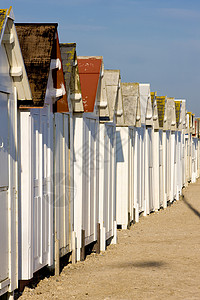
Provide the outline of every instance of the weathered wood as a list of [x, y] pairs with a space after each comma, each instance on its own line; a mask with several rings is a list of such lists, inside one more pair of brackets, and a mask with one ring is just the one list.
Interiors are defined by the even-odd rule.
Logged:
[[97, 226], [97, 240], [94, 246], [94, 252], [95, 250], [98, 255], [100, 252], [100, 223], [98, 223]]
[[130, 224], [131, 226], [130, 222], [131, 220], [130, 216], [130, 212], [128, 212], [128, 222], [127, 229], [130, 229]]
[[75, 264], [76, 262], [76, 234], [73, 230], [72, 235], [72, 264]]
[[85, 230], [82, 230], [82, 240], [81, 255], [81, 261], [84, 261], [85, 259]]
[[59, 275], [60, 273], [60, 264], [59, 249], [59, 240], [57, 238], [57, 233], [55, 236], [55, 275]]
[[133, 208], [133, 224], [135, 224], [135, 208]]

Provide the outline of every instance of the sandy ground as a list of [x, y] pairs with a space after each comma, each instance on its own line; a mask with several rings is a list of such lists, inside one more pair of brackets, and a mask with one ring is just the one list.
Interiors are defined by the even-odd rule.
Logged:
[[91, 254], [84, 262], [80, 262], [75, 265], [70, 264], [64, 268], [60, 276], [52, 276], [41, 281], [35, 289], [26, 288], [19, 300], [32, 299], [145, 299], [200, 299], [200, 180], [194, 184], [190, 184], [188, 188], [184, 190], [184, 198], [176, 202], [165, 210], [161, 210], [146, 217], [141, 217], [140, 222], [132, 226], [130, 230], [118, 231], [118, 244], [109, 246], [106, 252], [99, 254]]

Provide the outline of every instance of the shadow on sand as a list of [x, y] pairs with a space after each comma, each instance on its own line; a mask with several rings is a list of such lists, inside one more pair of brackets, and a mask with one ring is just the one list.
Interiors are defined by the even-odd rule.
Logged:
[[184, 195], [183, 195], [182, 199], [183, 201], [194, 213], [195, 214], [200, 218], [200, 212], [196, 209], [189, 203]]
[[[114, 267], [121, 268], [134, 268], [132, 267], [137, 268], [160, 268], [167, 264], [166, 263], [162, 261], [141, 261], [135, 262], [131, 261], [133, 262], [119, 263]], [[113, 265], [112, 266], [113, 268]]]

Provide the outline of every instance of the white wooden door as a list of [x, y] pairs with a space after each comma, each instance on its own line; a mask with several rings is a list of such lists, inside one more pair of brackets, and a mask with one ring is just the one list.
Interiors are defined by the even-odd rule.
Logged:
[[164, 197], [163, 188], [163, 141], [162, 132], [160, 129], [159, 134], [159, 186], [160, 184], [159, 192], [159, 196], [160, 206], [163, 206]]
[[71, 237], [72, 225], [71, 221], [73, 212], [71, 209], [71, 201], [73, 202], [72, 194], [73, 184], [74, 184], [71, 175], [70, 147], [70, 116], [66, 114], [56, 113], [54, 123], [55, 121], [55, 127], [54, 146], [55, 150], [54, 157], [54, 179], [55, 201], [54, 205], [55, 213], [55, 217], [57, 237], [59, 241], [60, 256], [63, 256], [68, 253], [71, 249]]
[[135, 145], [134, 140], [134, 135], [135, 133], [133, 128], [129, 128], [129, 164], [128, 162], [129, 173], [128, 177], [129, 183], [129, 190], [128, 197], [129, 195], [128, 207], [128, 211], [130, 214], [130, 221], [133, 221], [134, 217], [134, 149]]
[[139, 208], [140, 212], [144, 211], [144, 195], [145, 187], [144, 189], [145, 183], [145, 150], [144, 152], [145, 146], [145, 129], [146, 128], [142, 127], [140, 129], [140, 168], [141, 172], [140, 177], [140, 206]]
[[33, 115], [32, 113], [33, 123], [33, 131], [32, 146], [33, 150], [32, 155], [33, 179], [33, 253], [34, 263], [33, 272], [34, 272], [39, 269], [41, 262], [42, 264], [41, 241], [42, 241], [41, 236], [42, 228], [41, 223], [42, 215], [41, 217], [42, 209], [42, 204], [40, 184], [42, 167], [41, 164], [41, 153], [40, 149], [41, 145], [40, 137], [40, 117], [39, 113], [34, 113]]
[[83, 228], [85, 231], [85, 243], [86, 245], [96, 240], [97, 216], [97, 160], [96, 162], [97, 156], [97, 123], [96, 119], [86, 118], [84, 125], [84, 138], [83, 161], [83, 211], [82, 220]]
[[104, 217], [105, 215], [104, 221], [104, 225], [106, 229], [106, 239], [107, 239], [112, 236], [113, 232], [114, 207], [115, 187], [114, 161], [114, 135], [115, 135], [114, 131], [114, 127], [110, 124], [105, 124], [105, 130], [104, 151]]
[[33, 272], [48, 264], [49, 258], [50, 245], [49, 245], [51, 221], [50, 214], [51, 214], [52, 204], [50, 200], [51, 193], [49, 189], [49, 181], [51, 180], [49, 177], [49, 170], [51, 162], [49, 154], [49, 137], [50, 139], [49, 130], [50, 130], [48, 112], [44, 109], [42, 110], [32, 110], [31, 114], [32, 118], [32, 165], [33, 181], [32, 179], [33, 187], [33, 264]]
[[48, 171], [49, 167], [48, 154], [48, 141], [49, 135], [48, 133], [49, 129], [48, 114], [47, 114], [41, 116], [41, 123], [42, 145], [42, 149], [41, 147], [42, 153], [42, 201], [41, 205], [42, 213], [42, 221], [41, 219], [42, 227], [42, 264], [47, 264], [48, 259], [49, 243], [49, 205], [51, 205], [49, 196], [48, 183]]
[[153, 144], [152, 139], [153, 131], [152, 129], [148, 129], [148, 151], [148, 157], [149, 163], [148, 161], [149, 167], [149, 210], [150, 212], [154, 210], [153, 195]]
[[8, 256], [8, 239], [9, 235], [8, 226], [8, 194], [9, 182], [8, 173], [9, 175], [8, 168], [8, 135], [9, 137], [8, 131], [9, 125], [8, 110], [8, 95], [0, 92], [0, 171], [0, 228], [0, 282], [8, 278], [9, 272], [8, 265], [9, 267]]

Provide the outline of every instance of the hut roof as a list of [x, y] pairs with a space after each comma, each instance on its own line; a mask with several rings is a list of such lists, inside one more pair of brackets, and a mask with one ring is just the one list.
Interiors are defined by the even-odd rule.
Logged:
[[181, 112], [181, 107], [182, 101], [179, 101], [175, 100], [175, 105], [176, 117], [176, 121], [177, 129], [179, 127]]
[[84, 108], [84, 112], [92, 112], [94, 111], [95, 103], [97, 96], [97, 92], [102, 64], [103, 58], [100, 56], [87, 56], [79, 57], [78, 55], [78, 64], [80, 80], [80, 84], [82, 93], [83, 104]]
[[76, 44], [74, 43], [67, 43], [63, 44], [60, 44], [61, 55], [63, 64], [63, 69], [65, 81], [66, 86], [67, 90], [68, 91], [70, 87], [70, 83], [72, 74], [72, 70], [74, 65], [74, 62], [76, 58]]
[[56, 23], [44, 24], [46, 23], [17, 23], [16, 28], [21, 49], [24, 60], [29, 81], [33, 98], [34, 106], [43, 106], [44, 104], [45, 97], [50, 68], [50, 63], [52, 58], [55, 58], [56, 39], [57, 25]]
[[105, 80], [106, 90], [108, 104], [109, 114], [112, 121], [115, 117], [116, 123], [120, 123], [121, 118], [121, 116], [123, 120], [123, 108], [121, 92], [120, 83], [121, 78], [120, 77], [120, 70], [105, 70], [104, 73]]
[[163, 128], [164, 122], [165, 108], [166, 98], [165, 96], [161, 96], [161, 97], [156, 96], [157, 108], [158, 113], [159, 127]]
[[82, 98], [80, 81], [79, 72], [77, 62], [76, 47], [76, 43], [61, 43], [60, 46], [62, 62], [63, 66], [63, 70], [67, 92], [69, 94], [70, 92], [70, 98], [72, 102], [73, 111], [76, 112], [84, 112]]
[[135, 126], [136, 124], [136, 119], [138, 111], [139, 99], [139, 83], [122, 83], [122, 92], [123, 100], [124, 114], [124, 118], [125, 124], [131, 126]]

